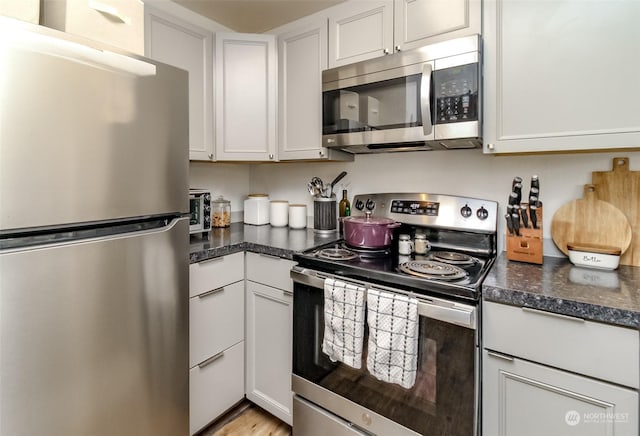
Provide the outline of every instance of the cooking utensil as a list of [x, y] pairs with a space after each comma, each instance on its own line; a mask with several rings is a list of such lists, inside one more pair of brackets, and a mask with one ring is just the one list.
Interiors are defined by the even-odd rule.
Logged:
[[388, 218], [378, 217], [373, 217], [369, 211], [364, 217], [360, 216], [351, 216], [342, 218], [344, 235], [344, 238], [347, 244], [359, 248], [363, 248], [380, 249], [389, 247], [393, 239], [393, 230], [399, 227], [400, 223]]
[[632, 233], [631, 226], [625, 214], [616, 207], [609, 203], [596, 198], [596, 186], [588, 183], [584, 188], [584, 198], [571, 201], [560, 207], [554, 215], [551, 224], [551, 232], [554, 242], [564, 254], [568, 255], [567, 244], [570, 242], [583, 245], [603, 245], [617, 247], [624, 253], [630, 245]]
[[315, 197], [317, 194], [315, 186], [310, 182], [308, 182], [307, 186], [310, 194], [311, 195]]
[[346, 171], [342, 171], [331, 183], [330, 185], [333, 190], [333, 188], [334, 186], [347, 175], [347, 173]]
[[640, 197], [640, 171], [630, 171], [629, 166], [629, 158], [623, 157], [617, 157], [613, 158], [612, 171], [601, 171], [592, 173], [592, 182], [597, 186], [596, 193], [596, 198], [608, 202], [615, 206], [623, 212], [627, 218], [631, 226], [632, 232], [632, 241], [627, 251], [623, 253], [620, 259], [620, 265], [629, 265], [640, 266], [640, 204], [638, 200]]

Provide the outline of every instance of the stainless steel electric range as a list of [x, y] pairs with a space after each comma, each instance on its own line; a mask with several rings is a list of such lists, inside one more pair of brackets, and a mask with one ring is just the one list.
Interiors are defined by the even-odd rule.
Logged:
[[[293, 349], [293, 370], [292, 383], [294, 394], [293, 433], [300, 436], [332, 435], [411, 435], [470, 436], [479, 434], [479, 380], [480, 368], [479, 299], [484, 278], [493, 264], [496, 254], [497, 202], [465, 197], [421, 193], [359, 194], [353, 200], [352, 214], [391, 218], [401, 224], [394, 232], [393, 244], [378, 251], [350, 246], [342, 240], [293, 256], [298, 263], [290, 272], [294, 282]], [[389, 351], [389, 374], [399, 369], [394, 366], [398, 357], [412, 356], [415, 381], [410, 386], [390, 381], [371, 368], [366, 359], [373, 348], [377, 356], [381, 345], [372, 341], [372, 314], [365, 299], [362, 346], [355, 365], [347, 364], [326, 354], [323, 347], [329, 314], [328, 291], [334, 284], [363, 291], [365, 295], [382, 294], [417, 306], [415, 353]], [[423, 234], [431, 247], [426, 253], [405, 255], [398, 245], [399, 235], [408, 235], [411, 240]], [[375, 329], [376, 342], [380, 331], [377, 325]], [[345, 330], [350, 335], [360, 330]]]

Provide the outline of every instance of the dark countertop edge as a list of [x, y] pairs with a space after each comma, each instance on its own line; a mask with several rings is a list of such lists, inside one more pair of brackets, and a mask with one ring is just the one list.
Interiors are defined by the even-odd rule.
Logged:
[[190, 253], [190, 263], [197, 263], [202, 261], [235, 253], [247, 251], [262, 254], [266, 254], [284, 259], [293, 260], [293, 256], [296, 251], [258, 244], [250, 242], [242, 242], [233, 244], [212, 248]]
[[572, 300], [530, 293], [525, 291], [521, 291], [496, 287], [488, 285], [483, 285], [482, 295], [484, 300], [521, 307], [525, 307], [588, 320], [624, 327], [628, 327], [640, 330], [640, 312], [633, 311]]

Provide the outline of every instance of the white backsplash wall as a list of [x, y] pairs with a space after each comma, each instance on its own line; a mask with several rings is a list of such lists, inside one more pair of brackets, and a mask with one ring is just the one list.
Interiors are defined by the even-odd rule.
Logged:
[[[543, 234], [545, 239], [545, 255], [561, 255], [551, 240], [550, 223], [555, 211], [566, 202], [582, 197], [583, 185], [591, 182], [591, 171], [611, 171], [613, 157], [630, 157], [630, 170], [640, 171], [640, 152], [625, 151], [614, 153], [564, 154], [518, 156], [486, 156], [479, 150], [454, 150], [444, 151], [357, 155], [354, 162], [340, 163], [301, 163], [255, 164], [251, 166], [249, 191], [269, 193], [271, 199], [287, 200], [291, 203], [306, 203], [311, 214], [314, 206], [306, 186], [312, 176], [319, 176], [327, 184], [343, 170], [349, 173], [339, 184], [336, 195], [340, 199], [343, 187], [348, 189], [349, 201], [356, 194], [372, 192], [422, 192], [448, 194], [473, 197], [497, 201], [499, 205], [499, 215], [503, 218], [513, 176], [523, 177], [523, 198], [528, 198], [530, 175], [539, 174], [541, 187], [541, 200], [544, 205]], [[498, 220], [499, 248], [504, 249], [504, 218]]]
[[199, 162], [190, 162], [189, 171], [190, 187], [195, 188], [209, 189], [214, 199], [223, 194], [226, 199], [231, 201], [232, 221], [243, 221], [243, 216], [242, 212], [244, 200], [250, 189], [250, 172], [251, 166], [246, 164], [231, 164]]

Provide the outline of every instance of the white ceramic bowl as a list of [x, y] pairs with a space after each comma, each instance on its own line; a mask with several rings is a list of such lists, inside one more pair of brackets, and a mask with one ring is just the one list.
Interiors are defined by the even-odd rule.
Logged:
[[614, 270], [618, 268], [620, 259], [621, 251], [619, 248], [606, 246], [594, 245], [583, 245], [568, 243], [567, 247], [570, 261], [577, 266], [609, 270]]

